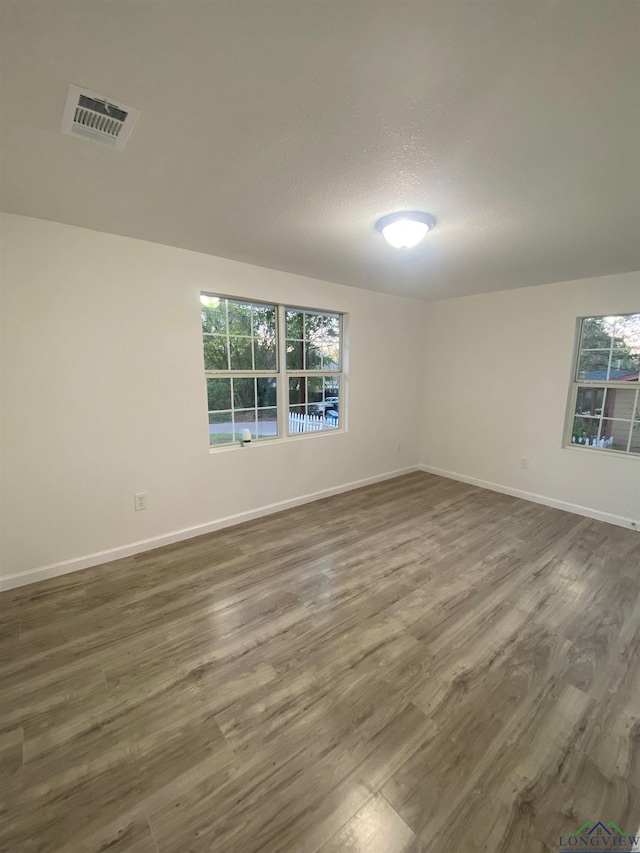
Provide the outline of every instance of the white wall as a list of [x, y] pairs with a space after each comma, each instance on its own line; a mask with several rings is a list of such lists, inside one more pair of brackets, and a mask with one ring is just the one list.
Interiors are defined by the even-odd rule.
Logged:
[[[418, 461], [422, 359], [419, 355], [424, 305], [411, 300], [350, 288], [151, 243], [13, 215], [2, 216], [2, 575], [38, 578], [31, 570], [147, 539], [416, 465]], [[348, 312], [350, 330], [348, 432], [210, 453], [199, 314], [199, 290]], [[147, 491], [149, 510], [133, 512], [133, 493]]]
[[[537, 495], [568, 509], [583, 507], [605, 519], [628, 524], [640, 521], [640, 459], [575, 448], [562, 448], [562, 443], [577, 317], [640, 311], [640, 273], [629, 273], [429, 303], [425, 327], [425, 395], [422, 425], [421, 462], [427, 469], [484, 485], [492, 485], [511, 492]], [[529, 470], [519, 468], [522, 457], [529, 458]]]
[[[67, 569], [105, 560], [86, 556], [116, 548], [113, 557], [125, 554], [128, 545], [194, 527], [415, 466], [476, 482], [626, 523], [640, 520], [640, 460], [561, 447], [577, 316], [640, 310], [640, 274], [627, 274], [428, 303], [364, 291], [150, 243], [12, 215], [2, 215], [2, 574], [5, 586], [59, 572], [45, 568], [60, 562]], [[348, 312], [350, 327], [349, 390], [349, 432], [209, 453], [198, 300], [200, 289]], [[133, 493], [146, 490], [150, 509], [135, 513]], [[529, 459], [529, 470], [519, 469], [521, 456]]]

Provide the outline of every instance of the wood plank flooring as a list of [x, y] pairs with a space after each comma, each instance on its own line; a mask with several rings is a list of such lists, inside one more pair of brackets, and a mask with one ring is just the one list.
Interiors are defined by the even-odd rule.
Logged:
[[638, 533], [434, 476], [416, 473], [161, 549], [0, 595], [0, 849], [14, 853], [49, 850], [58, 853], [193, 853], [197, 851], [327, 853], [534, 853], [558, 850], [558, 837], [599, 818], [634, 833], [640, 825], [640, 537]]

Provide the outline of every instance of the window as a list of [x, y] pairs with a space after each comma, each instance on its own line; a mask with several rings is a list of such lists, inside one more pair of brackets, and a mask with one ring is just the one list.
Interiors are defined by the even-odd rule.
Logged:
[[340, 418], [341, 342], [341, 315], [286, 307], [286, 362], [289, 398], [289, 434], [337, 428]]
[[243, 432], [248, 428], [254, 441], [340, 429], [343, 425], [344, 413], [341, 409], [343, 380], [342, 363], [342, 314], [232, 299], [203, 293], [201, 297], [202, 334], [209, 417], [209, 442], [211, 446], [230, 445], [242, 441]]
[[202, 331], [209, 417], [209, 443], [213, 446], [241, 441], [244, 429], [249, 429], [253, 440], [278, 436], [277, 401], [278, 386], [277, 314], [276, 305], [237, 301], [201, 294]]
[[640, 314], [582, 318], [580, 324], [579, 339], [567, 428], [567, 443], [575, 446], [640, 455]]

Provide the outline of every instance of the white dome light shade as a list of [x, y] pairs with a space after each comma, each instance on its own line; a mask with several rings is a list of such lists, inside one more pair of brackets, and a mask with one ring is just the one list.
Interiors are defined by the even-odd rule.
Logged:
[[376, 228], [384, 237], [391, 246], [401, 249], [407, 249], [416, 246], [436, 224], [435, 218], [429, 214], [421, 212], [399, 212], [382, 217], [376, 224]]

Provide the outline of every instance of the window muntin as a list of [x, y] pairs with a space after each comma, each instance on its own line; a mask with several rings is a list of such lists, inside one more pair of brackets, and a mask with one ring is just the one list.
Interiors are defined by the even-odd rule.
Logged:
[[636, 454], [640, 454], [640, 314], [623, 315], [583, 318], [580, 325], [580, 338], [575, 369], [567, 442], [574, 446]]
[[208, 404], [210, 446], [231, 445], [241, 441], [244, 429], [249, 429], [253, 439], [259, 440], [342, 428], [340, 405], [342, 380], [342, 315], [335, 312], [325, 312], [229, 298], [203, 293], [201, 297], [203, 348]]

